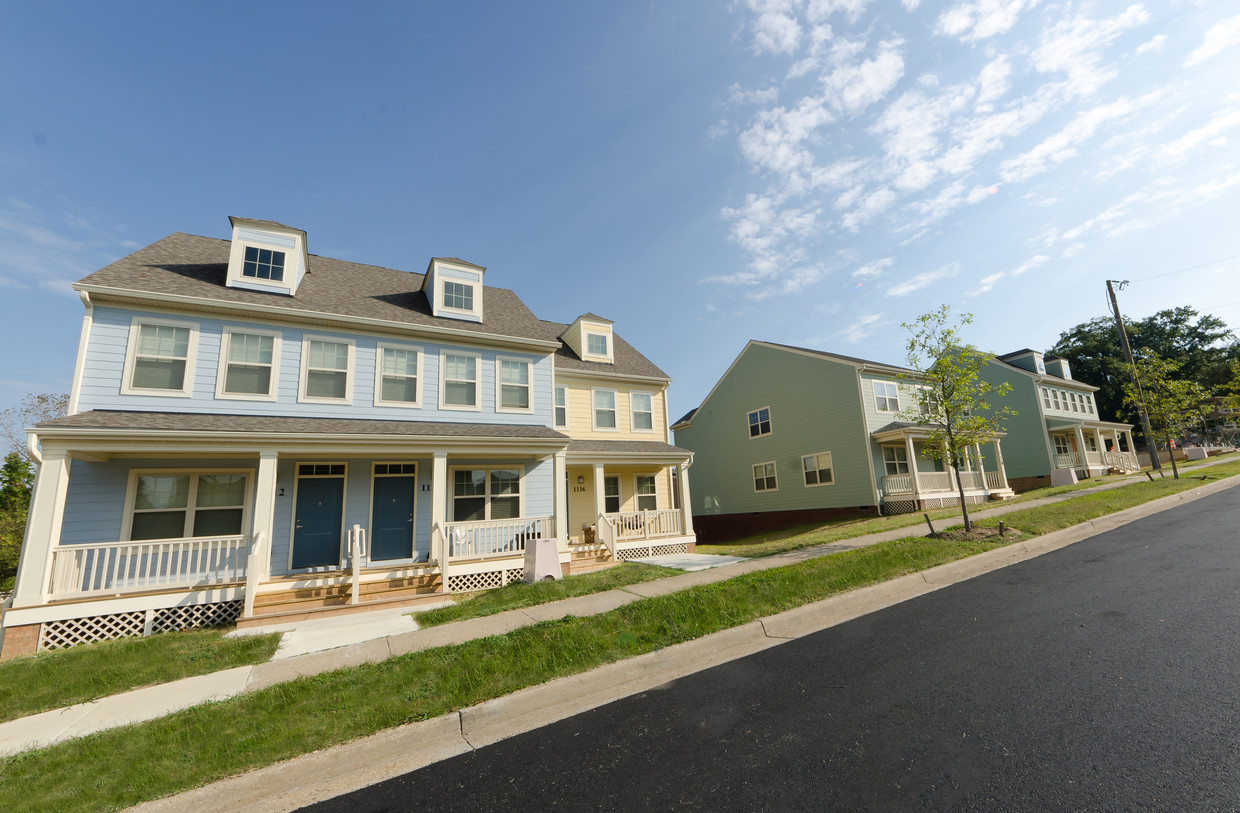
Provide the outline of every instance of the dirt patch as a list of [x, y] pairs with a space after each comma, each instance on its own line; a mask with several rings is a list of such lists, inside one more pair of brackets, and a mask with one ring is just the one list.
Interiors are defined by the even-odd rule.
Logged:
[[[933, 538], [959, 542], [988, 540], [994, 542], [999, 542], [999, 528], [991, 526], [974, 526], [973, 531], [967, 531], [962, 527], [954, 528], [933, 534]], [[1027, 535], [1016, 529], [1005, 528], [1003, 533], [1002, 542], [1018, 541]]]

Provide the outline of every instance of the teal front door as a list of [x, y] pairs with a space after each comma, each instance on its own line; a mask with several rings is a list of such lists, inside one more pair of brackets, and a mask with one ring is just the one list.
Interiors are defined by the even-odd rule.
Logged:
[[293, 569], [328, 567], [339, 567], [340, 561], [344, 483], [344, 477], [316, 477], [298, 479], [291, 565]]
[[416, 488], [416, 476], [376, 476], [373, 481], [372, 526], [370, 544], [370, 559], [374, 561], [412, 559], [414, 555], [414, 503]]

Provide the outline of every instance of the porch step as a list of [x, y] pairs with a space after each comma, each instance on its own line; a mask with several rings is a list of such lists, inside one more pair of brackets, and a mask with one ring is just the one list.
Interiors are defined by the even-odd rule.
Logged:
[[389, 609], [439, 603], [447, 599], [446, 594], [439, 592], [420, 595], [390, 598], [364, 602], [356, 605], [346, 604], [316, 608], [291, 609], [259, 615], [251, 617], [238, 619], [236, 629], [247, 629], [292, 622], [369, 612], [381, 609]]
[[[268, 616], [290, 612], [303, 612], [351, 605], [352, 587], [349, 582], [306, 586], [284, 591], [259, 593], [254, 599], [254, 616]], [[437, 573], [392, 579], [363, 582], [359, 587], [359, 605], [377, 603], [390, 600], [442, 594], [442, 577]]]
[[579, 559], [571, 561], [568, 566], [568, 571], [565, 575], [577, 575], [583, 573], [615, 567], [624, 563], [619, 560], [613, 560], [609, 558], [601, 559]]

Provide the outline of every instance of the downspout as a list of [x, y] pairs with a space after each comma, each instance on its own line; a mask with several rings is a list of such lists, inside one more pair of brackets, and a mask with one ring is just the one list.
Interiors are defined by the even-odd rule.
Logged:
[[26, 449], [31, 459], [38, 465], [42, 465], [43, 461], [38, 446], [38, 438], [37, 433], [32, 430], [26, 429], [27, 438]]
[[81, 290], [79, 294], [85, 309], [79, 342], [79, 346], [66, 414], [71, 415], [77, 414], [87, 350], [93, 322], [93, 305], [87, 292]]

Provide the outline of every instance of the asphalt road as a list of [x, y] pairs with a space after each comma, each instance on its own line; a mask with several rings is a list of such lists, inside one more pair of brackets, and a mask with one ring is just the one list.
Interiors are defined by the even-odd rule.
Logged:
[[603, 809], [749, 810], [1240, 811], [1240, 488], [1235, 488], [1035, 559], [934, 593], [383, 783], [305, 809], [314, 811]]

